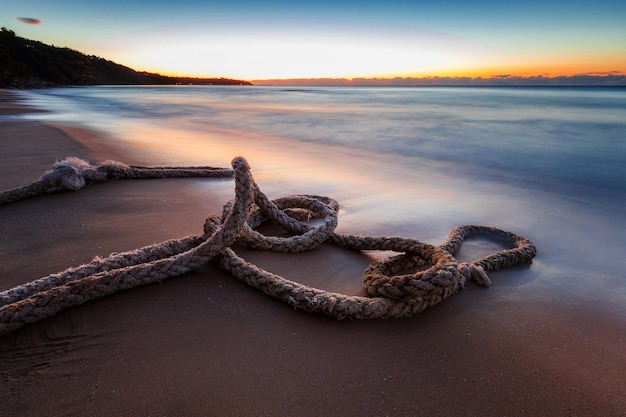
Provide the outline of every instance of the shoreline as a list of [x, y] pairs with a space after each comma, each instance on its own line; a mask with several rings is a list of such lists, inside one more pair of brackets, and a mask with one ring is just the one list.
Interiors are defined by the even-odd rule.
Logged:
[[[46, 113], [46, 110], [35, 108], [21, 103], [20, 97], [9, 90], [0, 89], [0, 144], [6, 155], [17, 154], [15, 158], [6, 158], [3, 162], [5, 174], [0, 179], [0, 186], [4, 189], [21, 186], [35, 181], [58, 160], [71, 156], [92, 160], [118, 159], [123, 160], [124, 156], [112, 149], [103, 145], [101, 140], [90, 139], [104, 134], [92, 130], [66, 125], [21, 119], [11, 117], [31, 113]], [[24, 177], [28, 178], [28, 182], [24, 182]], [[3, 120], [2, 116], [10, 116]]]
[[45, 112], [45, 110], [37, 109], [27, 105], [20, 104], [21, 98], [10, 90], [0, 88], [0, 116], [6, 116], [22, 114], [27, 113], [34, 113]]
[[[209, 264], [194, 272], [156, 284], [121, 292], [68, 310], [0, 338], [0, 384], [3, 388], [3, 405], [0, 416], [120, 415], [131, 416], [160, 415], [240, 415], [361, 416], [557, 415], [618, 416], [626, 407], [624, 396], [623, 324], [559, 302], [555, 294], [545, 294], [517, 303], [526, 281], [514, 281], [524, 268], [499, 273], [488, 291], [469, 283], [464, 291], [422, 314], [406, 319], [378, 321], [340, 321], [297, 311], [250, 288]], [[232, 181], [204, 179], [167, 179], [151, 181], [121, 181], [92, 185], [80, 191], [35, 198], [2, 207], [0, 252], [4, 254], [0, 274], [3, 289], [103, 256], [201, 232], [205, 216], [218, 213], [233, 193]], [[57, 159], [77, 153], [96, 160], [115, 159], [127, 162], [134, 157], [91, 145], [94, 131], [33, 121], [0, 119], [0, 135], [3, 159], [0, 180], [3, 189], [33, 182]], [[241, 251], [247, 259], [291, 279], [356, 291], [369, 257], [332, 247], [299, 255]], [[532, 267], [546, 269], [547, 254]], [[20, 108], [8, 100], [12, 112]], [[4, 101], [0, 90], [0, 109]]]

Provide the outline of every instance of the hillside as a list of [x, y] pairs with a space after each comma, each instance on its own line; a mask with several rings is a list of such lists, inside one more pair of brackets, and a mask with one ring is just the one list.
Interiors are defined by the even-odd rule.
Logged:
[[12, 31], [2, 27], [0, 34], [0, 88], [37, 88], [63, 86], [96, 85], [157, 85], [182, 84], [249, 85], [249, 82], [222, 78], [184, 78], [170, 77], [144, 72], [138, 72], [132, 69], [93, 55], [87, 55], [71, 49], [47, 45], [37, 41], [29, 40], [18, 36]]

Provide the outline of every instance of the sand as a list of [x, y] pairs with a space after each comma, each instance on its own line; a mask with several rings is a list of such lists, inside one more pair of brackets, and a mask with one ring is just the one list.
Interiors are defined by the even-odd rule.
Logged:
[[[251, 416], [311, 416], [332, 415], [355, 416], [626, 416], [625, 388], [624, 325], [573, 308], [531, 305], [522, 310], [492, 301], [489, 291], [472, 285], [442, 304], [412, 318], [382, 321], [341, 321], [297, 311], [246, 286], [209, 264], [197, 271], [153, 285], [122, 292], [69, 310], [0, 338], [0, 416]], [[0, 289], [4, 290], [94, 258], [200, 232], [206, 215], [219, 212], [222, 204], [233, 195], [231, 180], [194, 179], [121, 181], [90, 186], [78, 192], [36, 198], [0, 207]], [[99, 133], [68, 126], [1, 117], [26, 111], [5, 91], [0, 97], [0, 188], [7, 189], [35, 181], [55, 160], [69, 155], [132, 162], [139, 157], [108, 149], [93, 138]], [[279, 255], [248, 251], [240, 253], [265, 267], [296, 280], [358, 292], [354, 281], [370, 261], [365, 255], [330, 247], [301, 255]]]

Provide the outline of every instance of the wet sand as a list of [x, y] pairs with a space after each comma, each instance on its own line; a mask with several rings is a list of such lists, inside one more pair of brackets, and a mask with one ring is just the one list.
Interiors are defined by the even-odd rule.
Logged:
[[[250, 288], [209, 264], [197, 271], [153, 285], [123, 292], [70, 309], [0, 338], [0, 416], [81, 415], [168, 416], [244, 415], [447, 416], [615, 416], [626, 415], [624, 323], [569, 302], [549, 304], [543, 298], [515, 299], [516, 278], [523, 278], [525, 267], [490, 274], [497, 284], [487, 290], [471, 285], [440, 305], [412, 318], [381, 321], [338, 320], [297, 311]], [[217, 213], [233, 193], [232, 180], [194, 179], [171, 179], [151, 181], [121, 181], [89, 186], [79, 192], [35, 198], [0, 207], [0, 286], [2, 290], [106, 255], [200, 232], [206, 215]], [[107, 148], [94, 132], [72, 126], [64, 128], [34, 121], [0, 119], [0, 186], [2, 190], [33, 182], [56, 160], [70, 155], [133, 162], [141, 157]], [[331, 247], [299, 255], [240, 251], [247, 258], [275, 272], [312, 285], [353, 293], [360, 291], [358, 279], [371, 259], [364, 255]], [[0, 114], [11, 114], [22, 110], [3, 92]]]

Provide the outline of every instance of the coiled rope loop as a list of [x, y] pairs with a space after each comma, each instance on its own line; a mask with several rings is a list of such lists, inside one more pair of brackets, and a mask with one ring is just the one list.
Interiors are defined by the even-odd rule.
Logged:
[[[528, 239], [493, 227], [469, 225], [454, 228], [443, 244], [436, 246], [410, 238], [361, 236], [334, 233], [337, 224], [339, 204], [331, 198], [315, 195], [297, 195], [271, 200], [258, 189], [245, 158], [237, 157], [232, 162], [232, 169], [205, 167], [178, 168], [174, 167], [151, 168], [130, 166], [112, 161], [94, 165], [76, 158], [69, 158], [57, 164], [35, 184], [0, 193], [0, 205], [41, 194], [82, 188], [85, 184], [124, 178], [156, 178], [180, 176], [235, 176], [235, 199], [224, 205], [222, 214], [211, 216], [205, 222], [203, 234], [168, 241], [104, 258], [97, 257], [89, 263], [38, 279], [0, 293], [0, 335], [55, 314], [64, 309], [123, 290], [156, 282], [188, 272], [212, 260], [222, 268], [249, 285], [296, 308], [339, 318], [373, 319], [410, 316], [438, 303], [463, 288], [468, 279], [486, 286], [490, 284], [487, 272], [529, 261], [536, 255], [536, 248]], [[390, 250], [401, 254], [371, 264], [365, 271], [362, 277], [369, 297], [351, 296], [309, 287], [268, 272], [242, 259], [230, 248], [236, 241], [257, 249], [287, 252], [300, 252], [314, 249], [324, 242], [355, 250]], [[487, 234], [506, 240], [511, 248], [471, 262], [460, 263], [453, 257], [466, 238], [477, 234]], [[265, 221], [276, 223], [293, 235], [288, 237], [266, 236], [255, 230]], [[425, 265], [431, 267], [402, 275], [405, 270], [414, 270]], [[317, 227], [307, 223], [311, 219], [319, 219]]]

